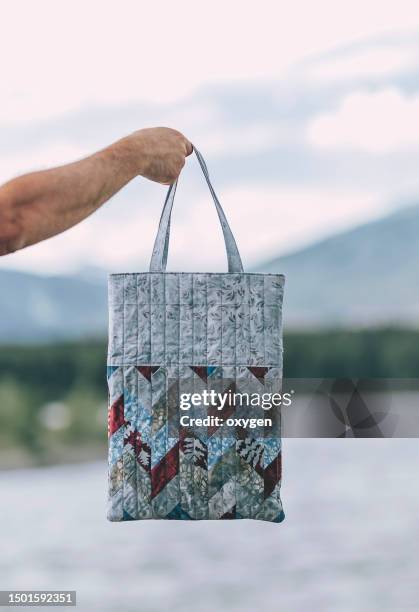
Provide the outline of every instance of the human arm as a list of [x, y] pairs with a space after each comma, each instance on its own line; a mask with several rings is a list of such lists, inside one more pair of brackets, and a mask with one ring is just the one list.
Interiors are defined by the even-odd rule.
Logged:
[[60, 167], [24, 175], [12, 180], [0, 187], [0, 255], [5, 255], [60, 233], [80, 222], [91, 214], [135, 177], [140, 175], [151, 180], [167, 185], [173, 183], [178, 176], [185, 162], [185, 157], [192, 152], [192, 145], [182, 134], [169, 128], [149, 128], [140, 130], [81, 160]]

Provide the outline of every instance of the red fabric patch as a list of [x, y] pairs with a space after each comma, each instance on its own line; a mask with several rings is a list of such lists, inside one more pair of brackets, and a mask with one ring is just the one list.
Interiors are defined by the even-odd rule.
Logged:
[[148, 380], [151, 382], [151, 376], [158, 370], [160, 366], [137, 366], [137, 370]]
[[156, 497], [159, 493], [178, 472], [179, 470], [179, 442], [177, 442], [173, 448], [167, 453], [157, 465], [152, 468], [151, 473], [151, 485], [152, 489], [151, 496], [152, 498]]
[[110, 436], [115, 432], [125, 423], [124, 416], [124, 398], [123, 393], [114, 403], [109, 409], [108, 420], [108, 435]]
[[248, 370], [259, 380], [263, 380], [266, 374], [269, 370], [269, 367], [255, 366], [248, 366]]
[[193, 371], [205, 382], [207, 382], [207, 367], [205, 366], [190, 366]]
[[222, 519], [231, 520], [236, 518], [236, 505], [229, 511], [228, 511], [221, 516], [220, 518]]
[[264, 497], [265, 499], [271, 495], [276, 485], [281, 479], [281, 453], [279, 453], [268, 466], [265, 470], [264, 483]]

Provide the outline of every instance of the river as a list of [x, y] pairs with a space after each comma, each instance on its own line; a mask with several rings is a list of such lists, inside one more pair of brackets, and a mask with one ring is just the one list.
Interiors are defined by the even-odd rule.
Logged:
[[79, 611], [165, 612], [260, 611], [394, 611], [419, 609], [419, 439], [385, 439], [284, 439], [282, 496], [287, 519], [280, 524], [247, 521], [201, 522], [154, 521], [111, 524], [105, 520], [106, 462], [0, 472], [1, 510], [0, 542], [0, 577], [2, 589], [76, 589]]

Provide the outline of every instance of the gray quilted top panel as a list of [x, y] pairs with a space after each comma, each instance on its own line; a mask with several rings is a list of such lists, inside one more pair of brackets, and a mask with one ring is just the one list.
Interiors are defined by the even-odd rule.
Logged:
[[258, 365], [282, 367], [282, 308], [284, 276], [279, 274], [229, 273], [157, 273], [142, 273], [113, 274], [109, 276], [109, 332], [108, 365], [175, 365], [179, 364], [196, 365]]

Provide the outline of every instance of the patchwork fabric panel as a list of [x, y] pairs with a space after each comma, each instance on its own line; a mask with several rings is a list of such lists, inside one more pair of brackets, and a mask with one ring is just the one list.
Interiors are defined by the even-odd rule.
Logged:
[[[108, 421], [109, 447], [109, 479], [108, 518], [112, 521], [140, 519], [177, 519], [188, 520], [248, 518], [279, 522], [284, 518], [280, 497], [281, 469], [280, 419], [276, 418], [271, 426], [245, 427], [239, 420], [232, 427], [218, 426], [212, 422], [196, 427], [181, 423], [180, 399], [185, 389], [200, 393], [214, 388], [223, 393], [277, 393], [281, 391], [282, 368], [282, 305], [284, 276], [243, 273], [150, 273], [109, 275], [109, 332], [108, 365], [109, 406]], [[196, 407], [189, 411], [189, 416], [245, 415], [244, 411], [231, 402], [221, 410]]]

